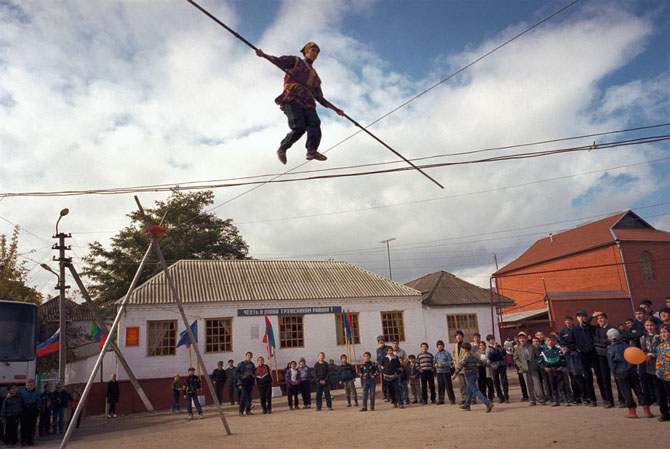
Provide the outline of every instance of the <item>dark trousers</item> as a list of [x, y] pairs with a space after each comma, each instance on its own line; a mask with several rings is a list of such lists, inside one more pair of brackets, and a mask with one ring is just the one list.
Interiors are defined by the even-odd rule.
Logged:
[[288, 403], [290, 408], [299, 408], [299, 401], [298, 397], [300, 389], [300, 385], [288, 384], [287, 389]]
[[389, 390], [388, 387], [388, 383], [383, 379], [383, 375], [381, 380], [382, 386], [382, 392], [385, 400], [389, 400], [390, 398]]
[[598, 357], [600, 368], [602, 386], [601, 389], [601, 395], [603, 396], [603, 400], [612, 404], [614, 403], [611, 381], [611, 373], [608, 361], [606, 355], [598, 355]]
[[657, 392], [657, 388], [654, 379], [656, 376], [647, 372], [646, 362], [640, 365], [639, 375], [641, 387], [644, 395], [646, 404], [650, 405], [655, 403], [658, 399]]
[[451, 377], [451, 373], [437, 373], [437, 379], [438, 383], [437, 388], [438, 396], [438, 400], [440, 403], [444, 403], [445, 397], [445, 389], [451, 403], [455, 403], [455, 396]]
[[288, 124], [291, 130], [281, 142], [280, 149], [287, 150], [307, 132], [307, 138], [306, 147], [308, 153], [313, 153], [317, 151], [321, 139], [320, 120], [315, 108], [304, 108], [296, 102], [288, 102], [283, 105], [283, 110], [288, 119]]
[[424, 371], [420, 373], [422, 400], [423, 403], [427, 403], [428, 395], [428, 387], [430, 390], [430, 398], [432, 403], [434, 403], [436, 398], [435, 385], [434, 380], [434, 376], [432, 371]]
[[581, 375], [573, 374], [569, 374], [569, 376], [572, 388], [573, 396], [574, 401], [582, 401], [587, 399], [585, 395], [586, 393], [586, 386], [584, 377]]
[[180, 410], [179, 399], [179, 390], [174, 390], [172, 391], [173, 395], [173, 398], [172, 411], [178, 411]]
[[647, 405], [641, 389], [638, 374], [635, 369], [633, 369], [623, 373], [616, 373], [615, 375], [619, 385], [625, 404], [629, 408], [635, 408], [636, 404], [633, 395], [633, 391], [641, 405]]
[[235, 389], [234, 380], [230, 380], [228, 384], [228, 391], [229, 399], [231, 403], [231, 405], [234, 405], [235, 401]]
[[402, 399], [399, 394], [398, 382], [397, 378], [396, 380], [390, 381], [387, 380], [387, 383], [390, 396], [390, 400], [392, 404], [398, 405], [402, 405]]
[[506, 400], [509, 398], [508, 389], [509, 389], [506, 368], [504, 365], [492, 370], [493, 376], [493, 381], [496, 391], [498, 398], [502, 400]]
[[655, 376], [653, 376], [655, 380], [656, 390], [659, 400], [660, 412], [663, 417], [670, 417], [670, 382], [661, 379]]
[[272, 385], [264, 385], [262, 386], [258, 386], [261, 408], [264, 411], [271, 411]]
[[[40, 413], [39, 430], [39, 435], [42, 436], [48, 434], [50, 431], [52, 409], [44, 407]], [[0, 428], [0, 435], [2, 435], [2, 432]]]
[[108, 414], [112, 415], [116, 414], [116, 405], [117, 401], [118, 400], [109, 398], [107, 399], [109, 406]]
[[18, 436], [18, 429], [20, 418], [19, 416], [6, 416], [5, 426], [4, 439], [5, 444], [9, 445], [13, 445], [17, 444]]
[[603, 390], [599, 363], [597, 355], [595, 352], [584, 353], [582, 352], [578, 352], [579, 359], [583, 369], [583, 375], [585, 387], [583, 394], [583, 398], [595, 403], [596, 401], [595, 391], [593, 383], [593, 372], [595, 372], [598, 385], [602, 396], [604, 390]]
[[303, 403], [304, 406], [308, 406], [311, 405], [311, 388], [309, 380], [305, 380], [300, 383], [300, 387]]
[[564, 386], [565, 378], [563, 371], [559, 371], [555, 368], [551, 368], [549, 372], [546, 372], [547, 376], [549, 390], [549, 394], [551, 398], [554, 403], [559, 403], [561, 393], [563, 393], [565, 402], [569, 402]]
[[250, 412], [251, 408], [252, 398], [252, 392], [254, 384], [254, 380], [253, 376], [248, 378], [242, 379], [242, 386], [241, 393], [239, 401], [239, 412]]
[[223, 392], [225, 384], [225, 383], [216, 382], [215, 387], [215, 393], [219, 403], [220, 405], [223, 401]]
[[362, 393], [363, 409], [367, 409], [368, 397], [370, 401], [370, 409], [374, 411], [375, 395], [376, 383], [374, 379], [367, 379], [363, 381], [362, 389]]
[[529, 399], [529, 393], [523, 374], [519, 373], [517, 369], [517, 373], [520, 386], [522, 393], [522, 398], [525, 399]]
[[36, 425], [37, 424], [38, 410], [34, 403], [29, 406], [24, 405], [24, 409], [21, 415], [21, 440], [22, 444], [32, 444], [34, 441]]
[[199, 415], [202, 415], [202, 410], [197, 393], [187, 393], [186, 395], [186, 399], [187, 411], [189, 416], [193, 416], [193, 404], [195, 404], [196, 409]]
[[328, 381], [326, 381], [323, 385], [319, 382], [316, 383], [316, 404], [317, 410], [320, 410], [322, 405], [322, 396], [326, 395], [325, 396], [327, 408], [332, 408], [332, 402], [330, 388]]

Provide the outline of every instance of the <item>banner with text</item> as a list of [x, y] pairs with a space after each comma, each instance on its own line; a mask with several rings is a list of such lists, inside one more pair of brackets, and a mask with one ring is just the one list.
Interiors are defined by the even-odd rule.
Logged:
[[342, 313], [342, 306], [324, 306], [322, 307], [307, 307], [285, 308], [248, 309], [238, 309], [236, 314], [240, 317], [260, 316], [267, 315], [294, 315], [319, 314]]

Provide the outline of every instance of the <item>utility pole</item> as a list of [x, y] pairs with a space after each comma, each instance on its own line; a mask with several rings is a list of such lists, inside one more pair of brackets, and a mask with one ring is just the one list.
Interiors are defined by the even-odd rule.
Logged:
[[59, 382], [65, 382], [66, 357], [67, 351], [67, 324], [66, 300], [65, 293], [71, 287], [65, 284], [65, 273], [66, 265], [71, 262], [71, 258], [66, 258], [65, 251], [72, 248], [65, 245], [65, 238], [71, 238], [71, 234], [66, 234], [58, 231], [58, 225], [63, 216], [69, 214], [69, 209], [66, 208], [60, 211], [60, 215], [56, 223], [56, 233], [52, 238], [58, 239], [58, 243], [53, 245], [51, 248], [59, 250], [59, 258], [53, 257], [53, 260], [59, 262], [59, 281], [56, 289], [59, 290], [59, 328], [60, 332], [59, 353]]
[[392, 271], [391, 266], [390, 249], [389, 242], [392, 241], [396, 240], [396, 238], [391, 238], [384, 240], [379, 242], [379, 243], [386, 244], [389, 273], [389, 279], [393, 280], [392, 279]]

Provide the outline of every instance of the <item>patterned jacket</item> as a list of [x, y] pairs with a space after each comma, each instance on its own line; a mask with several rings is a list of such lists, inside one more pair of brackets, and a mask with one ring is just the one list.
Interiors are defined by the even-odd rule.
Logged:
[[566, 367], [565, 355], [561, 351], [559, 346], [556, 345], [550, 348], [546, 348], [542, 349], [538, 358], [537, 362], [539, 367], [543, 369], [546, 368], [551, 368]]
[[379, 374], [379, 368], [378, 364], [372, 361], [364, 362], [360, 367], [360, 376], [362, 381], [369, 380], [374, 380]]
[[656, 373], [655, 366], [656, 356], [658, 348], [662, 341], [658, 334], [650, 335], [647, 333], [640, 338], [641, 348], [645, 354], [653, 354], [653, 357], [646, 362], [646, 370], [647, 374], [655, 375]]
[[282, 110], [284, 104], [290, 102], [296, 102], [304, 108], [309, 109], [316, 107], [315, 99], [326, 108], [330, 104], [323, 98], [323, 94], [321, 88], [321, 81], [311, 62], [307, 59], [302, 59], [296, 56], [284, 56], [278, 57], [266, 55], [269, 60], [290, 73], [285, 75], [283, 92], [275, 99], [275, 103], [279, 105]]
[[471, 374], [478, 374], [479, 367], [482, 363], [478, 356], [470, 352], [466, 352], [464, 356], [460, 359], [457, 365], [456, 364], [455, 374], [459, 374], [462, 373], [466, 375]]
[[656, 376], [660, 379], [666, 382], [670, 382], [670, 343], [664, 342], [659, 345], [657, 353], [656, 362]]

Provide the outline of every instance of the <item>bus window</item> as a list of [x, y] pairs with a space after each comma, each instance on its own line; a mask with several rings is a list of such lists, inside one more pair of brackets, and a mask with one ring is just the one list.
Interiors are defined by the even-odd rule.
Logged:
[[35, 359], [35, 330], [36, 308], [19, 303], [2, 302], [0, 305], [0, 361], [29, 361]]

